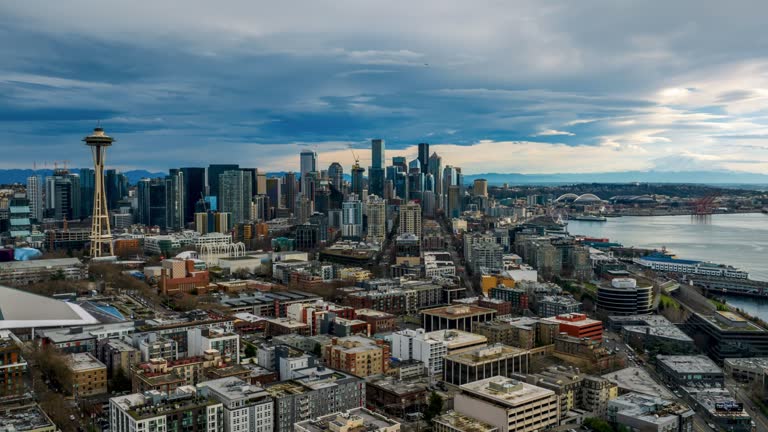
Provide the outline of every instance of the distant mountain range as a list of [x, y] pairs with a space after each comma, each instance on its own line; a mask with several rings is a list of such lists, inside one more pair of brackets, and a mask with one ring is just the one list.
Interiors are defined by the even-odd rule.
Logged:
[[[476, 179], [483, 178], [487, 180], [490, 185], [500, 185], [504, 183], [511, 185], [532, 185], [555, 184], [588, 183], [629, 183], [633, 182], [650, 183], [685, 183], [726, 185], [731, 184], [768, 185], [768, 175], [764, 174], [719, 170], [682, 171], [633, 171], [598, 173], [566, 173], [544, 174], [496, 173], [474, 174], [464, 176], [465, 183], [470, 184]], [[52, 175], [53, 170], [47, 169], [40, 169], [35, 171], [31, 169], [0, 169], [0, 184], [26, 183], [27, 177], [36, 174], [40, 176]], [[132, 170], [123, 172], [128, 178], [130, 183], [134, 184], [141, 178], [152, 178], [165, 176], [168, 172], [152, 172], [145, 170]], [[267, 172], [268, 177], [283, 176], [285, 172]], [[69, 169], [77, 173], [80, 169]], [[349, 176], [345, 174], [345, 179], [349, 181]]]
[[768, 175], [763, 174], [716, 170], [708, 171], [634, 171], [599, 173], [528, 174], [510, 173], [492, 173], [468, 175], [464, 176], [465, 183], [471, 183], [476, 179], [486, 179], [490, 185], [500, 185], [504, 183], [512, 185], [562, 184], [579, 183], [629, 183], [633, 182], [650, 183], [683, 183], [706, 184], [759, 184], [768, 185]]

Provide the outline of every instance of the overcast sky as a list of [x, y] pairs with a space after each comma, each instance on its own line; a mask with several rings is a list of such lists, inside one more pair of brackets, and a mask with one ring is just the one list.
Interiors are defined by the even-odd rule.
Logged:
[[357, 148], [365, 166], [371, 137], [386, 139], [388, 155], [416, 156], [415, 143], [428, 141], [447, 164], [461, 166], [466, 173], [509, 172], [531, 173], [714, 169], [768, 172], [768, 33], [765, 29], [768, 1], [580, 1], [322, 0], [42, 1], [0, 2], [0, 168], [25, 168], [68, 159], [71, 166], [86, 166], [90, 154], [80, 141], [98, 122], [118, 140], [108, 156], [108, 165], [123, 169], [141, 168], [158, 171], [173, 167], [233, 162], [270, 171], [298, 169], [298, 152], [307, 147], [319, 152], [321, 168], [339, 160], [347, 170], [353, 159], [349, 147]]

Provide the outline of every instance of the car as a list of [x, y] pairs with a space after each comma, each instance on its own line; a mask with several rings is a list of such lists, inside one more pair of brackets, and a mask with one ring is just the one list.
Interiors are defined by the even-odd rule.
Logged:
[[69, 418], [71, 421], [75, 421], [76, 417], [75, 416], [71, 414], [69, 417]]

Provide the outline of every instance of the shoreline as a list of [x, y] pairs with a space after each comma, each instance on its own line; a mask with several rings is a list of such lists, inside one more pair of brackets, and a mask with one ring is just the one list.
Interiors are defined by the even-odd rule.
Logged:
[[700, 215], [687, 211], [681, 211], [677, 212], [673, 211], [661, 211], [657, 212], [647, 211], [630, 212], [606, 215], [609, 220], [613, 218], [624, 217], [643, 217], [666, 216], [696, 216], [705, 217], [715, 215], [745, 214], [765, 214], [768, 218], [768, 214], [765, 213], [758, 209], [759, 210], [746, 210], [723, 212], [715, 212], [708, 214]]

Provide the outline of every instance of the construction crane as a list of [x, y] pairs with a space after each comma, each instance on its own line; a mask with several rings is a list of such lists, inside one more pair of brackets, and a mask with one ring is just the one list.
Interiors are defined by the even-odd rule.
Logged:
[[359, 161], [360, 159], [353, 149], [350, 149], [353, 155], [353, 156], [355, 163], [353, 167], [354, 168], [359, 168]]
[[717, 197], [715, 194], [708, 194], [694, 202], [694, 215], [708, 215], [713, 213], [714, 202]]

